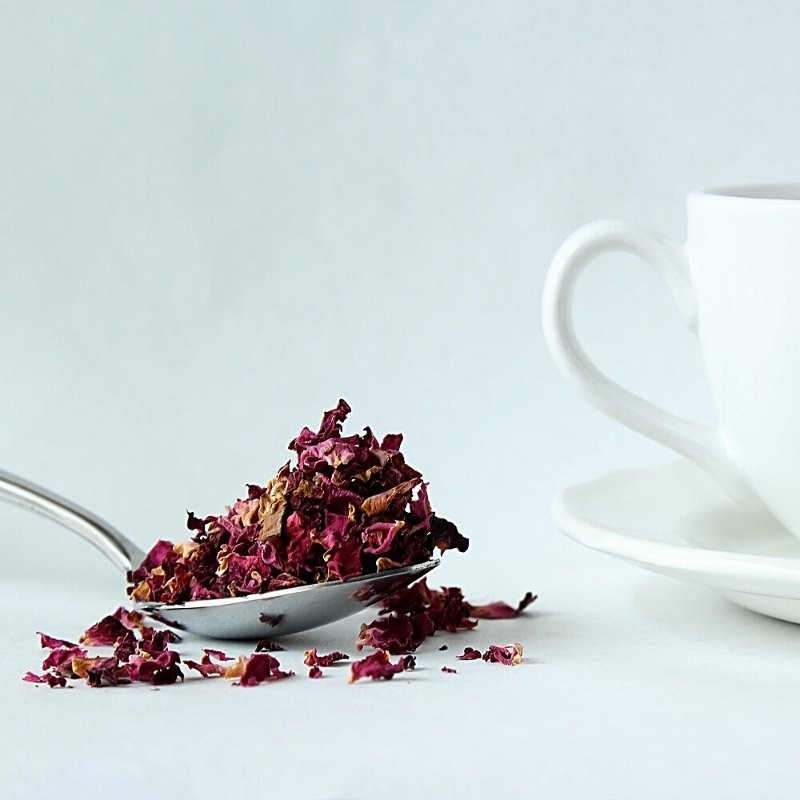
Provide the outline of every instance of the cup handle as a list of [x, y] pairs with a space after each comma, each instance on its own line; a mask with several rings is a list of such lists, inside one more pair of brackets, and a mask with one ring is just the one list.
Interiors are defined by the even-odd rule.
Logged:
[[574, 292], [579, 276], [594, 257], [612, 251], [621, 251], [639, 257], [661, 276], [677, 305], [683, 321], [692, 332], [697, 333], [697, 306], [685, 247], [674, 243], [643, 227], [619, 220], [599, 220], [581, 227], [565, 240], [552, 260], [545, 284], [543, 300], [543, 321], [546, 340], [557, 366], [599, 410], [630, 428], [672, 449], [696, 463], [736, 499], [748, 502], [759, 502], [752, 486], [735, 461], [721, 431], [677, 416], [636, 395], [608, 378], [589, 358], [576, 337], [572, 312]]

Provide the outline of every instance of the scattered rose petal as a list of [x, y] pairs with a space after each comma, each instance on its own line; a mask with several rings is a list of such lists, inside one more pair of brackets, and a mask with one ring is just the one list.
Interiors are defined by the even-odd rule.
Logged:
[[385, 650], [393, 654], [400, 654], [415, 650], [423, 637], [418, 640], [414, 635], [414, 629], [409, 618], [405, 616], [392, 616], [375, 620], [371, 624], [362, 623], [355, 644], [357, 650], [361, 650], [366, 646]]
[[484, 619], [505, 619], [517, 617], [526, 608], [538, 598], [529, 591], [515, 608], [502, 601], [499, 601], [484, 605], [469, 605], [469, 614], [471, 617]]
[[[117, 619], [127, 628], [131, 630], [138, 630], [141, 634], [147, 626], [144, 621], [144, 615], [135, 610], [128, 610], [121, 606], [110, 616]], [[174, 641], [178, 641], [181, 639], [173, 632], [175, 637]]]
[[308, 676], [309, 678], [316, 679], [322, 677], [323, 673], [319, 666], [314, 665], [309, 668]]
[[137, 646], [139, 651], [153, 655], [166, 651], [169, 645], [175, 641], [175, 636], [171, 630], [167, 629], [157, 629], [146, 625]]
[[42, 669], [45, 670], [51, 669], [64, 677], [73, 678], [76, 676], [72, 669], [72, 660], [75, 658], [84, 658], [88, 656], [88, 650], [76, 646], [64, 647], [52, 650], [42, 663]]
[[445, 673], [453, 674], [457, 674], [457, 670], [453, 668], [446, 666], [442, 666], [441, 671]]
[[231, 656], [226, 655], [223, 651], [214, 649], [207, 648], [203, 648], [204, 653], [209, 657], [217, 660], [218, 661], [231, 661], [235, 659]]
[[38, 675], [30, 671], [28, 671], [22, 678], [23, 681], [34, 683], [46, 683], [52, 688], [62, 688], [66, 687], [67, 683], [66, 679], [62, 676], [51, 673], [46, 673], [42, 675]]
[[216, 676], [220, 676], [224, 674], [225, 668], [209, 662], [204, 664], [202, 661], [199, 663], [191, 659], [184, 659], [183, 662], [187, 668], [199, 672], [204, 678], [208, 678]]
[[73, 648], [78, 646], [77, 644], [66, 640], [53, 637], [41, 632], [37, 632], [40, 638], [41, 647], [52, 649], [65, 647], [66, 648]]
[[154, 656], [147, 654], [131, 656], [128, 663], [128, 673], [131, 680], [136, 681], [149, 682], [155, 685], [173, 684], [179, 679], [183, 682], [184, 676], [178, 665], [181, 660], [179, 655], [173, 651], [165, 650]]
[[96, 646], [112, 646], [116, 644], [117, 640], [124, 638], [129, 629], [116, 617], [108, 615], [87, 629], [79, 638], [79, 643], [83, 645], [91, 647]]
[[486, 652], [482, 655], [484, 661], [499, 663], [510, 666], [521, 664], [523, 651], [523, 646], [518, 643], [513, 643], [503, 647], [495, 645], [490, 645]]
[[224, 665], [213, 663], [207, 650], [203, 656], [200, 663], [186, 658], [183, 663], [190, 669], [194, 670], [200, 673], [204, 678], [208, 678], [216, 676], [225, 676], [228, 668]]
[[239, 677], [238, 685], [249, 687], [267, 681], [272, 681], [290, 677], [295, 673], [281, 670], [278, 660], [268, 653], [257, 653], [250, 656], [240, 657], [233, 667], [228, 668], [225, 675], [226, 678]]
[[343, 652], [335, 651], [325, 655], [318, 654], [316, 648], [310, 650], [306, 650], [304, 654], [304, 664], [310, 666], [330, 666], [336, 662], [349, 659], [349, 656]]
[[76, 657], [72, 659], [71, 670], [76, 676], [84, 679], [88, 685], [95, 687], [106, 685], [114, 686], [129, 680], [127, 669], [121, 668], [115, 657], [104, 657]]
[[362, 678], [380, 679], [391, 680], [397, 674], [404, 671], [404, 664], [402, 660], [392, 663], [387, 652], [383, 650], [379, 650], [358, 661], [352, 663], [348, 682], [352, 683]]
[[471, 647], [465, 647], [463, 654], [455, 657], [458, 659], [463, 661], [480, 659], [482, 655], [480, 651]]
[[124, 637], [118, 639], [114, 647], [114, 656], [122, 663], [127, 662], [131, 656], [137, 652], [140, 642], [137, 638], [133, 630], [129, 630]]

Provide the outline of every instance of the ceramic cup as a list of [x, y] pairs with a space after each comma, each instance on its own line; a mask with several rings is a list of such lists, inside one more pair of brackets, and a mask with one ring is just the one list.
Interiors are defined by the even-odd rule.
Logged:
[[[601, 411], [640, 433], [666, 445], [699, 465], [734, 497], [745, 502], [764, 504], [791, 531], [800, 538], [800, 184], [746, 186], [693, 192], [688, 195], [688, 239], [685, 245], [674, 243], [649, 230], [624, 221], [606, 220], [592, 222], [573, 233], [556, 252], [547, 277], [543, 302], [545, 336], [557, 365]], [[577, 340], [572, 319], [573, 290], [582, 271], [596, 255], [619, 250], [638, 256], [663, 278], [688, 328], [697, 333], [719, 422], [715, 429], [681, 418], [645, 400], [612, 381], [593, 364]]]

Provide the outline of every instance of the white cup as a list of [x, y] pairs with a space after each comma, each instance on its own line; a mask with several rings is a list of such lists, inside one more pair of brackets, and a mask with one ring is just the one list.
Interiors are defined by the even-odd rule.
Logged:
[[[543, 316], [546, 339], [557, 365], [601, 411], [640, 433], [666, 445], [699, 465], [735, 498], [750, 503], [763, 503], [791, 531], [800, 538], [800, 184], [746, 186], [693, 192], [688, 195], [688, 239], [685, 245], [673, 243], [645, 228], [624, 221], [604, 220], [589, 223], [572, 234], [560, 247], [551, 264], [544, 291]], [[688, 328], [697, 333], [718, 417], [718, 427], [712, 428], [681, 418], [639, 397], [609, 379], [592, 363], [576, 338], [572, 317], [573, 292], [579, 275], [594, 256], [614, 250], [635, 254], [654, 269], [665, 281]]]

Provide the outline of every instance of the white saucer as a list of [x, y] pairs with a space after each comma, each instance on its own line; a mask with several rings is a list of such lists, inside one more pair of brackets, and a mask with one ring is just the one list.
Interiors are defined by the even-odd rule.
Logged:
[[555, 524], [563, 533], [582, 544], [661, 574], [710, 586], [740, 606], [783, 620], [800, 623], [800, 542], [766, 511], [745, 507], [730, 499], [707, 475], [685, 460], [657, 467], [613, 472], [593, 481], [567, 489], [554, 498], [552, 510]]

